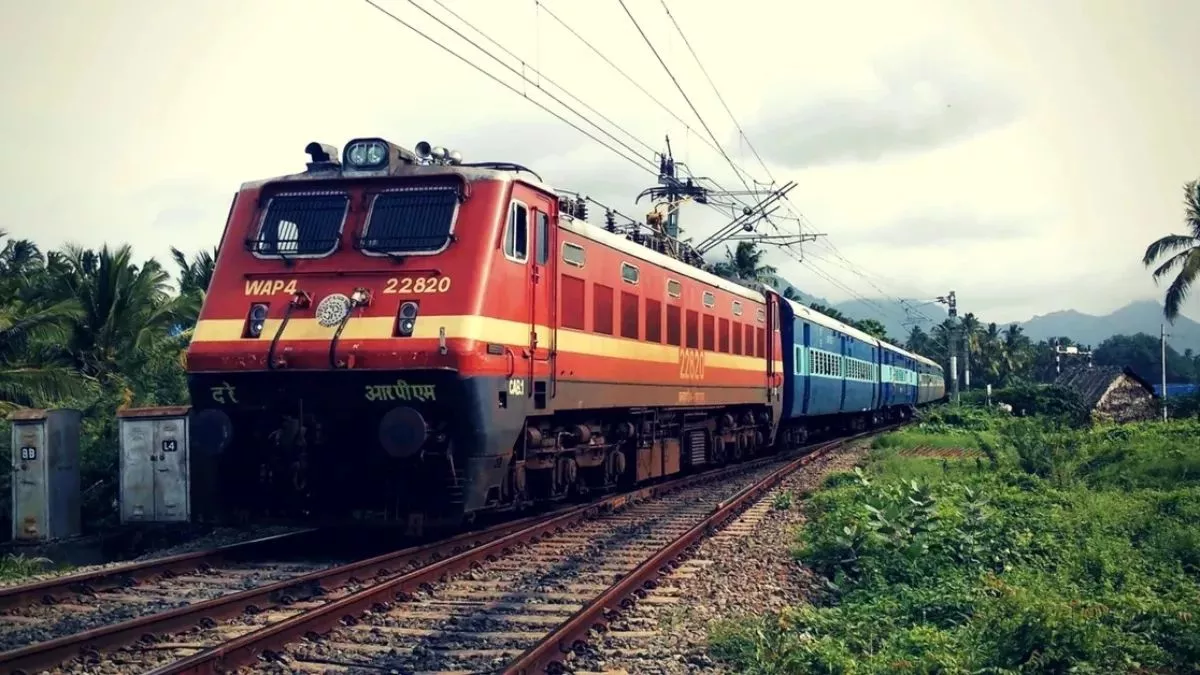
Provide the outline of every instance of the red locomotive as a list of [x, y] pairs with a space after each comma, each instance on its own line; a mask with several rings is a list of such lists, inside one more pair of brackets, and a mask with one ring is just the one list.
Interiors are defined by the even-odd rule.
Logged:
[[658, 251], [662, 239], [627, 237], [587, 224], [584, 201], [555, 192], [527, 167], [502, 163], [463, 163], [459, 155], [421, 143], [415, 152], [369, 137], [348, 143], [339, 162], [336, 148], [313, 143], [305, 172], [243, 185], [233, 199], [213, 278], [186, 360], [194, 411], [192, 426], [194, 503], [201, 518], [360, 518], [465, 517], [639, 482], [752, 456], [772, 446], [781, 403], [779, 299], [727, 281]]

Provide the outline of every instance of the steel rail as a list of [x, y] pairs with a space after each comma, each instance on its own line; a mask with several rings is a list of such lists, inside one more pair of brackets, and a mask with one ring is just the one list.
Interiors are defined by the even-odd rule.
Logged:
[[503, 675], [532, 675], [536, 673], [568, 673], [561, 656], [585, 644], [592, 628], [600, 628], [616, 617], [619, 608], [627, 608], [653, 586], [658, 578], [670, 573], [677, 558], [707, 535], [727, 522], [794, 471], [832, 450], [861, 437], [880, 432], [874, 431], [825, 443], [812, 452], [790, 462], [715, 506], [709, 516], [666, 545], [586, 605], [502, 670]]
[[281, 541], [311, 534], [317, 531], [313, 527], [208, 549], [155, 559], [151, 559], [87, 572], [60, 576], [32, 583], [0, 588], [0, 611], [37, 602], [54, 605], [58, 596], [69, 594], [94, 594], [97, 589], [133, 585], [142, 580], [167, 574], [189, 573], [223, 560], [253, 555], [256, 551], [278, 545]]
[[487, 561], [512, 553], [517, 546], [534, 543], [544, 536], [560, 532], [573, 524], [603, 512], [617, 509], [629, 503], [651, 498], [701, 483], [720, 480], [765, 464], [779, 461], [779, 456], [775, 455], [611, 496], [557, 513], [541, 521], [452, 556], [356, 592], [322, 606], [259, 629], [150, 671], [146, 675], [188, 675], [231, 672], [239, 667], [256, 663], [261, 659], [272, 659], [288, 644], [300, 638], [317, 636], [350, 622], [366, 611], [380, 609], [426, 584], [435, 583]]
[[458, 553], [464, 548], [523, 527], [546, 516], [539, 515], [505, 523], [489, 529], [465, 533], [446, 540], [404, 549], [347, 564], [320, 570], [158, 613], [151, 614], [0, 653], [0, 671], [22, 675], [48, 668], [78, 656], [96, 660], [100, 649], [117, 647], [143, 640], [154, 640], [154, 635], [187, 629], [197, 625], [318, 596], [342, 583], [392, 576], [403, 572], [405, 566], [426, 559], [435, 559]]

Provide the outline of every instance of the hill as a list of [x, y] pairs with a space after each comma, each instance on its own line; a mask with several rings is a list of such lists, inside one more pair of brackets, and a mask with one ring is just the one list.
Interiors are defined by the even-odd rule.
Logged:
[[[1073, 310], [1060, 311], [1034, 317], [1020, 324], [1032, 339], [1039, 340], [1060, 336], [1066, 336], [1086, 345], [1096, 346], [1111, 335], [1145, 333], [1158, 336], [1160, 326], [1163, 322], [1163, 310], [1161, 305], [1154, 301], [1136, 301], [1107, 315], [1099, 316], [1086, 314]], [[1189, 348], [1200, 353], [1200, 323], [1181, 315], [1174, 324], [1168, 324], [1168, 343], [1180, 353]]]

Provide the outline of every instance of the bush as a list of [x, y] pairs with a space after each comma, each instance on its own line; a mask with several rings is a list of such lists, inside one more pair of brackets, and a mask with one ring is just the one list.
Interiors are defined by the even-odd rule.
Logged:
[[1200, 532], [1193, 523], [1200, 522], [1200, 423], [1184, 422], [1070, 430], [1043, 419], [996, 421], [1002, 428], [988, 464], [895, 455], [905, 437], [896, 434], [876, 452], [866, 470], [832, 476], [809, 502], [810, 517], [801, 532], [797, 556], [824, 580], [827, 590], [816, 606], [796, 608], [748, 622], [726, 623], [712, 634], [713, 653], [742, 673], [1117, 672], [1193, 672], [1200, 661]]

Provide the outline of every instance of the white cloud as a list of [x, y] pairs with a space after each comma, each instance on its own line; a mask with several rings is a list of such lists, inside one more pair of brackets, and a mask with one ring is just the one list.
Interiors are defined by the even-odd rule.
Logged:
[[[1136, 262], [1145, 243], [1178, 225], [1178, 185], [1200, 172], [1200, 94], [1189, 85], [1198, 47], [1174, 26], [1188, 24], [1192, 5], [1174, 7], [1175, 23], [1150, 20], [1155, 10], [1098, 4], [1085, 23], [1065, 10], [1034, 2], [806, 2], [743, 1], [737, 8], [673, 0], [670, 7], [728, 104], [777, 179], [798, 181], [792, 200], [858, 269], [856, 274], [822, 244], [806, 244], [820, 268], [856, 294], [925, 297], [953, 288], [981, 314], [1030, 315], [1070, 307], [1099, 313], [1160, 292]], [[525, 162], [553, 185], [590, 194], [637, 218], [646, 212], [632, 197], [654, 179], [523, 99], [550, 102], [542, 89], [499, 67], [401, 0], [383, 0], [386, 7], [495, 72], [523, 93], [517, 96], [360, 2], [298, 3], [288, 0], [211, 0], [195, 2], [61, 0], [55, 3], [4, 3], [0, 19], [13, 36], [0, 45], [0, 88], [8, 94], [0, 119], [7, 143], [0, 167], [7, 231], [42, 243], [131, 241], [140, 254], [164, 257], [169, 244], [194, 249], [213, 245], [220, 236], [231, 194], [242, 181], [299, 170], [311, 139], [340, 145], [353, 136], [382, 135], [407, 146], [423, 139], [460, 149], [467, 158]], [[544, 90], [555, 80], [621, 126], [610, 130], [642, 155], [660, 148], [669, 133], [678, 160], [732, 188], [738, 181], [617, 4], [449, 2], [449, 6], [518, 54], [517, 70], [541, 69]], [[628, 3], [718, 139], [737, 139], [737, 130], [657, 3]], [[770, 258], [803, 287], [837, 301], [853, 295], [775, 252]], [[563, 18], [688, 124], [663, 111], [553, 20], [545, 9]], [[688, 206], [683, 225], [699, 239], [722, 222], [710, 209]], [[762, 176], [746, 142], [726, 142], [733, 160]], [[792, 123], [765, 129], [755, 123], [770, 118]]]

